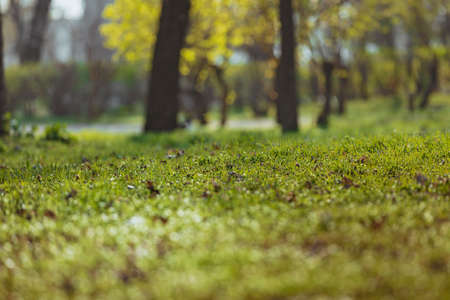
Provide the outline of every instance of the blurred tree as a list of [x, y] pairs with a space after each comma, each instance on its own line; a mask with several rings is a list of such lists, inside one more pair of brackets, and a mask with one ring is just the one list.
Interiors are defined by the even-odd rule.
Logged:
[[15, 49], [16, 53], [20, 53], [22, 46], [22, 41], [23, 43], [25, 29], [24, 22], [22, 15], [22, 8], [19, 0], [10, 0], [9, 3], [9, 13], [10, 15], [16, 30]]
[[4, 66], [3, 47], [3, 14], [0, 6], [0, 136], [4, 136], [4, 135], [8, 134], [7, 129], [6, 121], [7, 105], [7, 98], [5, 80]]
[[[270, 103], [276, 98], [275, 85], [275, 75], [278, 62], [274, 52], [275, 45], [279, 32], [279, 25], [278, 8], [275, 1], [271, 0], [266, 0], [248, 1], [239, 2], [239, 17], [233, 20], [237, 23], [235, 27], [239, 28], [240, 34], [243, 40], [242, 44], [238, 49], [244, 51], [248, 57], [248, 72], [247, 83], [249, 87], [246, 101], [256, 116], [263, 116], [267, 114]], [[241, 94], [236, 96], [242, 97]]]
[[154, 131], [169, 131], [177, 128], [178, 101], [179, 83], [179, 71], [180, 53], [183, 47], [189, 23], [190, 0], [163, 0], [158, 33], [154, 50], [152, 69], [150, 77], [147, 104], [147, 111], [145, 127], [144, 128], [145, 132]]
[[[30, 26], [26, 36], [20, 41], [20, 52], [19, 54], [21, 63], [34, 63], [40, 61], [43, 45], [48, 23], [49, 13], [51, 2], [51, 0], [37, 0], [35, 5], [33, 14]], [[18, 31], [23, 33], [23, 26]], [[20, 19], [17, 19], [17, 24], [21, 23]], [[12, 1], [13, 4], [16, 1]]]
[[444, 0], [405, 0], [405, 1], [392, 1], [392, 16], [397, 22], [401, 24], [408, 35], [408, 39], [406, 61], [407, 73], [406, 84], [408, 93], [409, 105], [410, 110], [414, 110], [417, 97], [420, 101], [419, 108], [426, 108], [429, 104], [431, 94], [438, 89], [440, 61], [440, 56], [448, 50], [445, 46], [445, 39], [442, 39], [442, 34], [439, 26], [435, 26], [439, 18], [445, 19], [447, 13], [450, 5], [448, 1]]
[[278, 120], [282, 127], [283, 132], [298, 131], [297, 96], [296, 73], [297, 64], [296, 63], [295, 55], [297, 47], [296, 48], [295, 26], [294, 27], [292, 0], [279, 0], [279, 16], [281, 24], [281, 54], [277, 71], [277, 91], [278, 95], [277, 102], [277, 110]]
[[[225, 74], [230, 58], [233, 53], [231, 48], [242, 43], [242, 31], [236, 27], [235, 18], [244, 16], [234, 1], [230, 0], [194, 0], [191, 4], [190, 23], [185, 45], [181, 52], [181, 61], [180, 70], [182, 75], [192, 80], [192, 89], [197, 93], [201, 93], [201, 87], [205, 88], [205, 82], [213, 79], [220, 88], [221, 110], [221, 124], [225, 125], [227, 107], [234, 99], [234, 93], [228, 85]], [[123, 57], [132, 62], [142, 62], [147, 60], [155, 44], [156, 38], [154, 30], [157, 26], [158, 13], [161, 9], [161, 2], [154, 0], [145, 1], [123, 0], [117, 0], [106, 8], [104, 15], [111, 22], [102, 27], [102, 32], [106, 37], [106, 43], [108, 47], [116, 49], [116, 57]]]
[[369, 56], [367, 52], [367, 35], [365, 35], [356, 42], [356, 54], [355, 58], [357, 67], [359, 74], [359, 93], [362, 99], [367, 100], [369, 99], [369, 80], [370, 64], [370, 60]]
[[[368, 80], [368, 67], [365, 54], [366, 48], [365, 37], [369, 32], [377, 29], [380, 25], [380, 18], [385, 12], [385, 3], [391, 0], [326, 0], [322, 1], [299, 1], [297, 6], [301, 19], [305, 20], [300, 33], [300, 41], [309, 47], [312, 61], [321, 66], [325, 83], [323, 108], [317, 121], [320, 126], [327, 126], [329, 114], [331, 113], [331, 102], [334, 94], [333, 87], [335, 82], [339, 86], [337, 90], [338, 110], [341, 114], [345, 112], [346, 102], [349, 95], [349, 81], [352, 63], [358, 63], [355, 57], [359, 57], [359, 62], [361, 66], [361, 90], [367, 92], [368, 88], [364, 86]], [[359, 47], [353, 47], [356, 42], [362, 43]], [[334, 80], [335, 75], [338, 80]]]

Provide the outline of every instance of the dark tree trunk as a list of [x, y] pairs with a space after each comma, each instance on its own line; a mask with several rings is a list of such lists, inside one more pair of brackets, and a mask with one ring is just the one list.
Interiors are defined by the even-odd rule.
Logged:
[[39, 62], [41, 58], [41, 54], [44, 42], [45, 35], [47, 30], [49, 14], [51, 0], [38, 0], [35, 7], [28, 36], [25, 39], [21, 45], [20, 58], [20, 63], [32, 63]]
[[369, 76], [368, 64], [366, 60], [359, 62], [359, 66], [358, 66], [361, 78], [360, 87], [360, 94], [362, 99], [367, 100], [369, 99], [369, 90], [368, 86]]
[[[414, 80], [414, 69], [413, 65], [414, 59], [414, 55], [412, 35], [410, 31], [407, 36], [408, 37], [407, 48], [406, 65], [405, 63], [406, 69], [406, 90], [408, 99], [408, 109], [411, 113], [415, 110], [415, 99], [421, 91], [420, 80], [418, 79]], [[411, 83], [415, 80], [415, 90], [411, 90]]]
[[208, 102], [203, 92], [194, 87], [189, 92], [191, 95], [194, 101], [194, 109], [193, 114], [195, 118], [199, 121], [201, 125], [207, 125], [208, 122], [206, 117], [208, 110]]
[[4, 66], [3, 47], [3, 16], [0, 10], [0, 136], [8, 135], [7, 128], [6, 120], [7, 104], [7, 98], [5, 80]]
[[348, 84], [349, 80], [348, 75], [349, 70], [345, 67], [342, 67], [342, 73], [339, 78], [339, 84], [338, 105], [338, 114], [341, 115], [345, 114], [346, 110], [346, 105], [348, 94], [347, 92], [348, 88]]
[[359, 93], [361, 98], [365, 100], [369, 100], [369, 87], [368, 89], [369, 81], [369, 61], [367, 52], [366, 48], [367, 42], [367, 36], [365, 36], [358, 42], [357, 47], [358, 47], [359, 57], [357, 61], [357, 66], [360, 76], [360, 82]]
[[422, 94], [424, 87], [424, 78], [423, 74], [419, 74], [418, 78], [415, 81], [415, 90], [411, 93], [410, 93], [408, 101], [409, 109], [411, 112], [415, 110], [415, 106], [416, 98], [420, 96]]
[[147, 108], [146, 121], [144, 129], [145, 132], [154, 131], [170, 131], [177, 128], [177, 118], [179, 107], [179, 81], [180, 75], [179, 71], [180, 53], [184, 45], [189, 22], [190, 0], [162, 0], [162, 9], [160, 19], [159, 29], [155, 46], [147, 100]]
[[310, 75], [309, 73], [310, 79], [309, 77], [310, 81], [311, 97], [312, 101], [316, 102], [318, 101], [320, 88], [319, 87], [319, 79], [317, 71], [317, 63], [312, 60], [311, 59], [310, 66]]
[[265, 89], [265, 83], [264, 78], [261, 74], [265, 71], [260, 68], [260, 64], [256, 61], [252, 61], [250, 67], [250, 73], [249, 92], [248, 102], [253, 113], [257, 117], [262, 117], [267, 115], [267, 105], [270, 98]]
[[282, 51], [278, 68], [277, 81], [278, 90], [277, 109], [278, 118], [282, 128], [283, 132], [296, 131], [298, 130], [297, 98], [296, 75], [296, 65], [295, 52], [296, 48], [295, 31], [293, 17], [292, 0], [280, 0], [279, 11], [279, 15], [281, 23], [281, 37], [282, 35], [281, 48]]
[[429, 77], [428, 84], [422, 96], [422, 99], [420, 104], [420, 108], [423, 109], [427, 108], [429, 104], [431, 95], [438, 87], [439, 75], [439, 60], [437, 56], [438, 55], [434, 55], [433, 59], [429, 67]]
[[408, 108], [411, 113], [415, 110], [415, 102], [416, 94], [420, 92], [420, 88], [419, 81], [416, 82], [416, 90], [412, 92], [409, 86], [413, 76], [412, 77], [413, 71], [413, 56], [411, 47], [408, 51], [408, 54], [406, 64], [406, 68], [407, 74], [406, 72], [407, 80], [407, 84], [408, 104]]
[[224, 74], [224, 70], [221, 68], [217, 66], [212, 66], [215, 72], [217, 82], [221, 90], [221, 119], [220, 124], [222, 128], [226, 125], [228, 112], [228, 105], [227, 101], [229, 96], [230, 89], [225, 79]]
[[322, 111], [319, 116], [317, 122], [320, 127], [326, 127], [328, 126], [328, 122], [329, 116], [331, 112], [331, 99], [333, 91], [332, 92], [333, 86], [333, 75], [334, 65], [333, 63], [328, 61], [324, 61], [322, 65], [322, 70], [324, 74], [325, 80], [325, 102]]

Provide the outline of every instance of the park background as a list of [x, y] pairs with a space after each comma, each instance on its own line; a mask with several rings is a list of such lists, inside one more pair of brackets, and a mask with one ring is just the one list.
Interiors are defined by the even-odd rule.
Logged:
[[61, 0], [2, 0], [0, 47], [4, 51], [0, 66], [0, 299], [268, 299], [450, 299], [450, 81], [450, 2], [443, 0], [130, 0], [69, 2]]

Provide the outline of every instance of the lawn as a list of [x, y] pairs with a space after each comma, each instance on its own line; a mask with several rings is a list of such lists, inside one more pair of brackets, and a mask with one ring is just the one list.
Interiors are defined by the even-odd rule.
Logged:
[[11, 138], [2, 142], [0, 157], [0, 299], [353, 299], [450, 299], [450, 171], [449, 98], [441, 97], [439, 105], [424, 112], [408, 113], [394, 101], [380, 100], [369, 103], [351, 103], [347, 117], [332, 118], [329, 130], [307, 128], [301, 134], [282, 135], [277, 131], [203, 131], [144, 136], [114, 135], [86, 132], [78, 134], [75, 141], [69, 144], [37, 138]]

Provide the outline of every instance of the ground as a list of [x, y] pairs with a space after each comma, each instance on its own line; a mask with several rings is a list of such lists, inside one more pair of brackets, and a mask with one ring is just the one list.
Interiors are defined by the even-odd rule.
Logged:
[[78, 133], [75, 140], [68, 144], [39, 138], [11, 138], [2, 142], [0, 157], [0, 294], [2, 299], [349, 299], [448, 299], [450, 295], [450, 148], [448, 99], [441, 98], [439, 106], [411, 114], [396, 106], [396, 102], [379, 100], [368, 103], [352, 103], [346, 117], [333, 117], [329, 130], [306, 128], [301, 134], [282, 135], [277, 131], [202, 131], [155, 135], [116, 135], [90, 132]]

